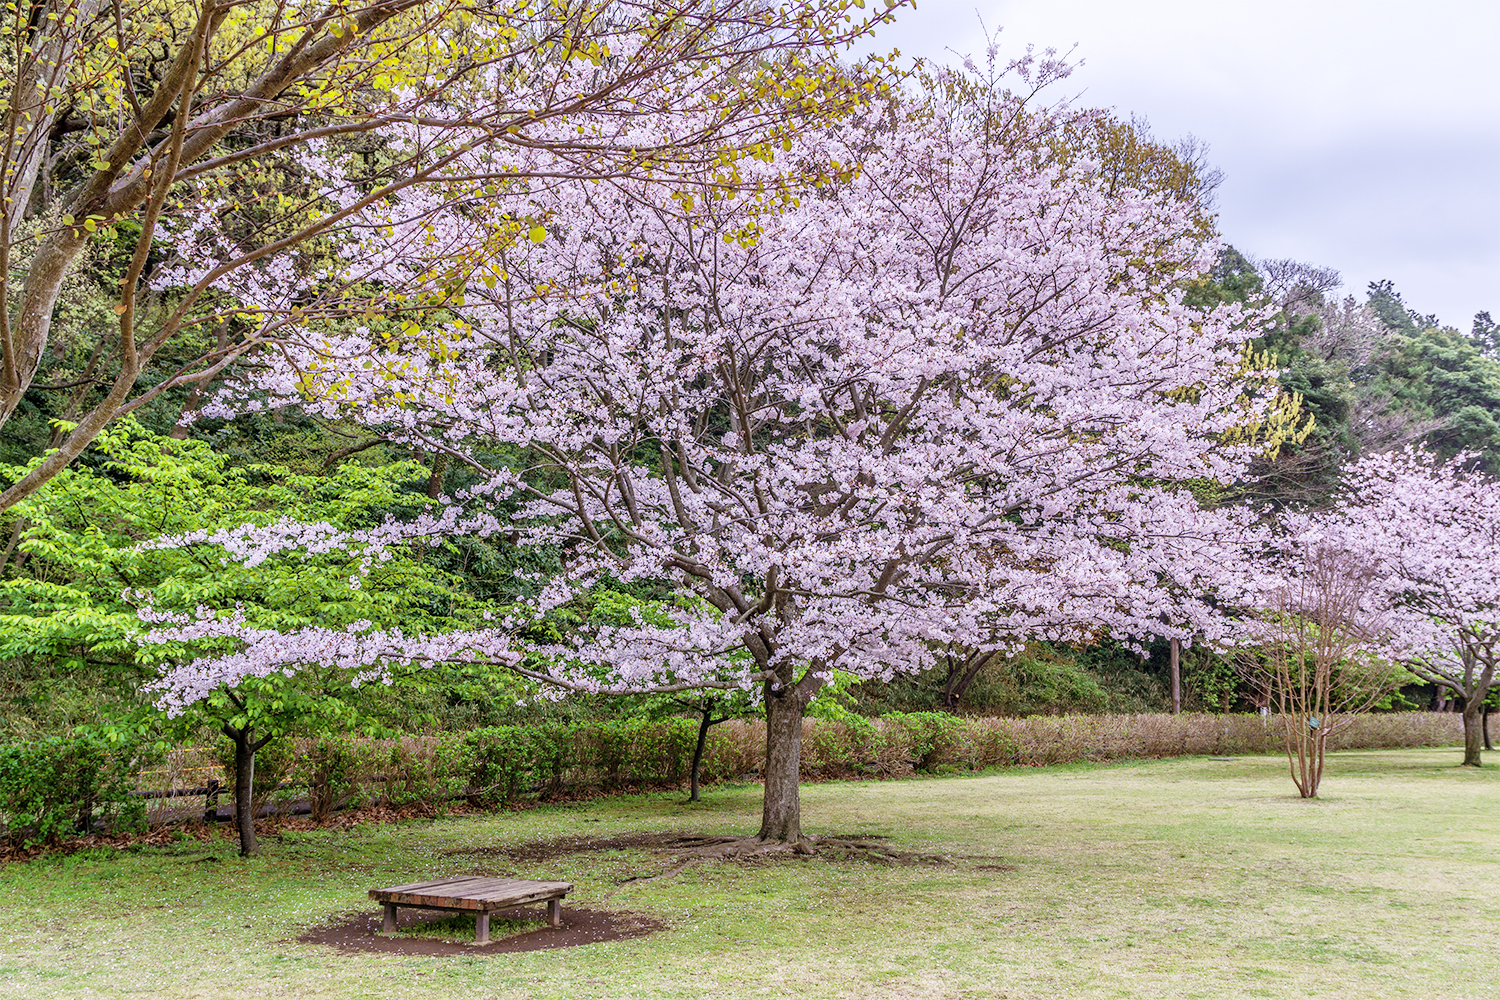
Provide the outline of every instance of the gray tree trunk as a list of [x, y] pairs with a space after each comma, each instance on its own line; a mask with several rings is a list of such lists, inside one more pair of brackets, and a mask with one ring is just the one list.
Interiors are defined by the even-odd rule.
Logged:
[[8, 166], [11, 174], [0, 185], [7, 200], [0, 207], [12, 225], [32, 204], [32, 193], [47, 155], [51, 131], [64, 109], [51, 94], [64, 89], [78, 50], [78, 36], [97, 15], [102, 0], [85, 0], [75, 6], [51, 1], [33, 7], [34, 33], [20, 35], [28, 50], [13, 71], [4, 121], [5, 133], [15, 137]]
[[1462, 712], [1464, 733], [1464, 753], [1463, 766], [1482, 767], [1481, 753], [1484, 743], [1483, 712], [1482, 699], [1471, 697], [1465, 701]]
[[1171, 714], [1176, 715], [1180, 714], [1182, 710], [1181, 665], [1181, 643], [1179, 639], [1173, 637], [1170, 641], [1171, 708]]
[[58, 297], [70, 265], [84, 248], [83, 230], [64, 227], [43, 241], [30, 265], [22, 288], [20, 302], [12, 323], [12, 345], [14, 353], [0, 365], [0, 426], [9, 420], [32, 382], [42, 359]]
[[772, 691], [768, 683], [765, 693], [767, 717], [767, 737], [764, 779], [763, 820], [758, 836], [761, 841], [783, 843], [797, 843], [803, 839], [800, 827], [800, 757], [802, 737], [802, 724], [806, 696], [795, 687], [785, 687], [778, 691]]
[[701, 762], [710, 728], [713, 724], [711, 707], [703, 710], [700, 721], [695, 748], [691, 764], [690, 783], [690, 795], [689, 802], [700, 802], [700, 776]]

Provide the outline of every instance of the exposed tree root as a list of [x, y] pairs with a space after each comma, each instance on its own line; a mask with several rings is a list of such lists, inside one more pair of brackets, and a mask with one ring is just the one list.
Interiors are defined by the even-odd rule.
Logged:
[[811, 838], [819, 852], [837, 856], [861, 858], [879, 863], [915, 865], [949, 865], [953, 863], [949, 857], [939, 854], [926, 854], [918, 852], [899, 851], [879, 842], [874, 838], [862, 837], [852, 838], [828, 836]]
[[646, 883], [671, 879], [700, 859], [696, 858], [686, 858], [654, 875], [648, 876], [633, 876], [625, 879], [618, 885], [604, 894], [601, 898], [601, 903], [606, 902], [612, 897], [624, 889], [637, 887]]
[[809, 855], [815, 853], [808, 841], [765, 841], [755, 837], [701, 836], [690, 835], [677, 838], [662, 847], [676, 855], [699, 859], [725, 859], [784, 854]]

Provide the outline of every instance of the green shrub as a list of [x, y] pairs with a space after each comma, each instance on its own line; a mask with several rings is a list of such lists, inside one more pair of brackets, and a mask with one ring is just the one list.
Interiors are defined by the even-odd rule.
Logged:
[[881, 718], [888, 728], [887, 732], [898, 737], [905, 752], [905, 757], [912, 769], [919, 771], [931, 771], [940, 763], [950, 762], [965, 721], [955, 716], [938, 712], [918, 712], [914, 713], [892, 713]]
[[494, 726], [472, 731], [464, 736], [464, 741], [469, 766], [465, 791], [474, 804], [495, 804], [514, 800], [530, 781], [535, 768], [537, 745], [528, 726]]
[[701, 778], [706, 783], [738, 779], [758, 772], [762, 767], [765, 744], [765, 728], [763, 723], [754, 723], [744, 720], [731, 720], [712, 729], [707, 740], [701, 768]]
[[874, 721], [849, 713], [836, 720], [807, 720], [804, 725], [802, 774], [810, 777], [830, 776], [878, 771], [882, 740], [880, 731]]
[[558, 794], [570, 774], [580, 767], [580, 751], [576, 725], [559, 722], [547, 722], [528, 727], [533, 745], [535, 777], [547, 794]]
[[304, 742], [299, 751], [306, 768], [305, 780], [308, 791], [310, 811], [314, 819], [322, 821], [335, 809], [357, 804], [357, 792], [369, 773], [370, 746], [368, 742], [341, 735], [321, 737]]
[[472, 757], [464, 744], [453, 737], [439, 736], [410, 736], [381, 742], [379, 774], [373, 776], [381, 784], [380, 799], [385, 805], [398, 806], [444, 801], [466, 791], [473, 768]]
[[634, 760], [636, 756], [632, 733], [626, 724], [612, 721], [585, 723], [578, 727], [587, 756], [585, 760], [598, 775], [598, 781], [606, 789], [619, 788], [623, 783], [623, 777], [626, 769]]
[[66, 737], [47, 737], [0, 747], [0, 814], [8, 841], [24, 844], [54, 843], [69, 832], [88, 832], [101, 821], [107, 829], [118, 830], [143, 826], [145, 815], [144, 800], [130, 797], [136, 771], [140, 768], [141, 748], [133, 745], [112, 745], [97, 737], [77, 735]]
[[687, 778], [697, 734], [697, 726], [689, 719], [672, 717], [660, 720], [623, 720], [610, 724], [620, 728], [630, 744], [631, 775], [635, 783], [644, 784], [673, 783]]

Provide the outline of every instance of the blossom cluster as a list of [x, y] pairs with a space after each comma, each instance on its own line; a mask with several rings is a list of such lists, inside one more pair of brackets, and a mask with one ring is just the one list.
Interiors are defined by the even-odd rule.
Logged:
[[1364, 554], [1376, 576], [1375, 592], [1384, 611], [1394, 622], [1385, 652], [1408, 663], [1422, 676], [1471, 696], [1481, 675], [1493, 677], [1500, 645], [1500, 490], [1493, 481], [1467, 469], [1472, 457], [1461, 455], [1445, 462], [1417, 448], [1364, 457], [1346, 470], [1344, 488], [1336, 509], [1315, 521], [1322, 530], [1339, 535], [1350, 550]]

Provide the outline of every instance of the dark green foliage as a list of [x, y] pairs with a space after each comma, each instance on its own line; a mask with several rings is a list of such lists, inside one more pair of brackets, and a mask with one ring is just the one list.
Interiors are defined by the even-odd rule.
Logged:
[[1244, 680], [1230, 659], [1205, 648], [1191, 648], [1183, 651], [1181, 661], [1184, 710], [1225, 713], [1239, 709], [1252, 707], [1253, 692], [1249, 690]]
[[1193, 308], [1207, 311], [1222, 303], [1251, 303], [1261, 298], [1264, 282], [1252, 263], [1232, 246], [1226, 246], [1212, 271], [1203, 278], [1189, 283], [1184, 292], [1184, 303]]
[[1500, 471], [1500, 335], [1488, 313], [1477, 314], [1470, 335], [1440, 325], [1435, 315], [1423, 314], [1408, 305], [1390, 281], [1371, 282], [1365, 303], [1330, 298], [1339, 284], [1336, 272], [1291, 261], [1268, 261], [1256, 266], [1232, 248], [1226, 248], [1213, 271], [1184, 289], [1186, 302], [1201, 309], [1234, 302], [1268, 313], [1269, 319], [1247, 332], [1254, 352], [1270, 354], [1279, 370], [1282, 390], [1300, 396], [1302, 412], [1315, 421], [1310, 434], [1300, 442], [1283, 444], [1278, 454], [1258, 460], [1239, 494], [1245, 499], [1280, 506], [1317, 507], [1327, 502], [1337, 488], [1342, 466], [1364, 453], [1422, 443], [1447, 457], [1462, 451], [1477, 453], [1488, 472]]
[[[996, 658], [982, 669], [965, 690], [954, 710], [964, 714], [1020, 717], [1041, 714], [1142, 711], [1165, 706], [1164, 696], [1150, 679], [1091, 650], [1075, 651], [1036, 643], [1017, 656]], [[868, 715], [888, 715], [894, 712], [946, 711], [943, 696], [949, 680], [942, 665], [925, 674], [888, 681], [857, 684], [850, 699], [856, 712]], [[1139, 655], [1128, 653], [1129, 662], [1139, 666]]]
[[1481, 353], [1491, 357], [1500, 358], [1500, 325], [1495, 322], [1488, 311], [1481, 311], [1475, 315], [1471, 328], [1470, 339]]
[[1414, 335], [1440, 325], [1435, 314], [1420, 314], [1405, 303], [1400, 292], [1396, 291], [1390, 279], [1369, 282], [1367, 293], [1367, 303], [1389, 330], [1396, 333]]
[[1386, 355], [1374, 385], [1391, 395], [1402, 407], [1420, 416], [1437, 418], [1444, 424], [1429, 435], [1429, 443], [1445, 458], [1462, 451], [1478, 453], [1485, 469], [1493, 474], [1500, 470], [1500, 358], [1484, 354], [1475, 340], [1451, 329], [1429, 328], [1398, 338]]
[[1170, 706], [1169, 645], [1163, 639], [1146, 648], [1144, 655], [1115, 640], [1107, 639], [1093, 646], [1073, 651], [1072, 655], [1078, 668], [1094, 678], [1108, 696], [1109, 702], [1103, 711], [1136, 713], [1168, 710]]

